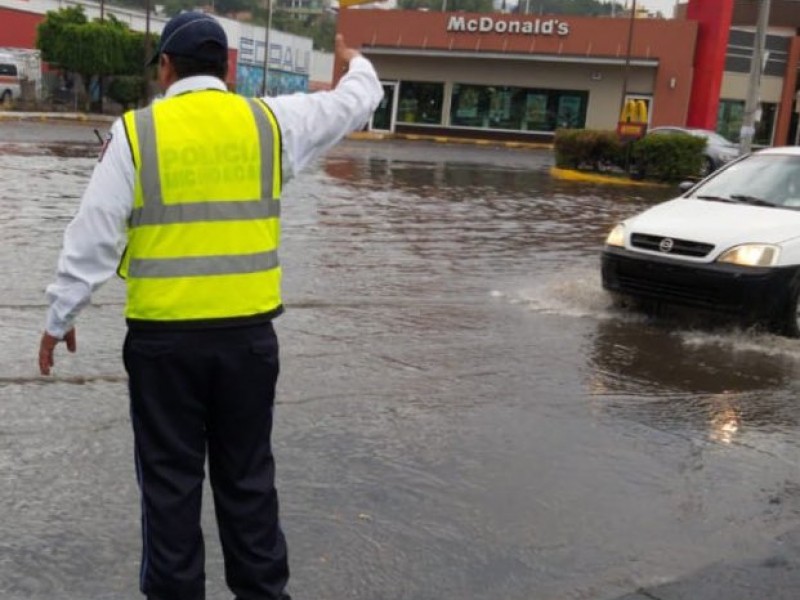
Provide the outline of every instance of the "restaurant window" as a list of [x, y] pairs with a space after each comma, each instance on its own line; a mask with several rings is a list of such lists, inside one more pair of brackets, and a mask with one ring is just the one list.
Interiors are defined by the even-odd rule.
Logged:
[[442, 112], [444, 89], [443, 83], [415, 82], [402, 81], [400, 85], [400, 91], [398, 103], [397, 121], [405, 123], [442, 124]]
[[[717, 125], [716, 131], [733, 142], [738, 143], [740, 139], [740, 131], [744, 117], [745, 101], [737, 100], [729, 100], [721, 99], [719, 103]], [[776, 103], [761, 103], [761, 119], [756, 124], [756, 130], [753, 140], [753, 144], [764, 146], [772, 145], [772, 140], [777, 108]]]
[[488, 86], [465, 84], [454, 84], [450, 114], [450, 122], [452, 126], [522, 131], [554, 131], [559, 128], [584, 128], [588, 93], [579, 91], [545, 90], [506, 86]]

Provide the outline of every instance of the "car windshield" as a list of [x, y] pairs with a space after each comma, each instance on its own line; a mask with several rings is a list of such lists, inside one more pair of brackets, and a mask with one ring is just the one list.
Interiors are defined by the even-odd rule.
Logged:
[[713, 200], [800, 209], [800, 156], [772, 154], [756, 154], [725, 168], [707, 182], [694, 189], [688, 197], [712, 201]]

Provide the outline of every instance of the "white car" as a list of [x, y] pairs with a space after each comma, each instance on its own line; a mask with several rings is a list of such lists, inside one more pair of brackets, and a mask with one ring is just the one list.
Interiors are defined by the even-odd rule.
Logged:
[[616, 225], [607, 237], [602, 256], [602, 286], [619, 299], [635, 301], [630, 304], [647, 309], [670, 305], [704, 310], [734, 317], [746, 324], [761, 324], [774, 332], [794, 337], [800, 335], [800, 146], [761, 150], [730, 163], [677, 198], [657, 205]]

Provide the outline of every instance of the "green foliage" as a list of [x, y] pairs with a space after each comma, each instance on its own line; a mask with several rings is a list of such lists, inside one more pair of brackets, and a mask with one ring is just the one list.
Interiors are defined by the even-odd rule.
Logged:
[[123, 30], [100, 23], [88, 23], [79, 25], [71, 24], [64, 27], [61, 32], [56, 45], [57, 57], [57, 64], [64, 69], [84, 75], [106, 75], [121, 72], [124, 68], [125, 46], [127, 34]]
[[142, 76], [118, 76], [113, 78], [108, 87], [107, 92], [108, 97], [122, 106], [126, 110], [131, 106], [136, 104], [143, 94], [143, 88], [144, 84]]
[[38, 27], [37, 46], [42, 52], [42, 58], [51, 64], [66, 72], [80, 74], [85, 87], [93, 80], [111, 75], [122, 75], [129, 76], [143, 74], [145, 54], [145, 35], [139, 32], [133, 32], [126, 25], [112, 16], [103, 21], [88, 22], [81, 7], [48, 12], [44, 20]]
[[633, 144], [632, 159], [637, 174], [644, 178], [667, 182], [684, 180], [695, 177], [699, 174], [704, 156], [704, 151], [707, 143], [705, 138], [694, 136], [687, 134], [680, 133], [676, 134], [647, 135]]
[[[593, 16], [608, 15], [612, 14], [612, 3], [599, 0], [505, 0], [505, 6], [519, 13], [577, 15]], [[398, 0], [398, 8], [408, 10], [426, 9], [433, 11], [441, 11], [444, 3], [444, 10], [484, 13], [496, 12], [492, 0]], [[615, 2], [616, 6], [614, 8], [617, 14], [621, 14], [624, 8], [622, 2]], [[516, 4], [516, 10], [512, 9]]]
[[[612, 3], [595, 0], [519, 0], [519, 12], [527, 12], [531, 14], [551, 14], [570, 15], [593, 16], [604, 16], [612, 14]], [[624, 8], [623, 3], [618, 1], [614, 3], [613, 11], [617, 14], [621, 15]]]
[[[332, 52], [336, 30], [336, 21], [334, 16], [325, 13], [298, 17], [287, 11], [275, 8], [272, 18], [272, 29], [313, 39], [313, 49]], [[265, 11], [257, 11], [256, 15], [262, 25], [266, 25]]]
[[629, 169], [636, 177], [659, 181], [669, 182], [689, 179], [698, 175], [702, 164], [706, 142], [705, 138], [684, 134], [646, 135], [639, 140], [631, 143], [622, 143], [614, 131], [579, 130], [557, 130], [554, 141], [557, 167], [597, 171], [612, 169], [622, 170]]
[[41, 58], [52, 65], [59, 66], [60, 51], [62, 46], [61, 34], [66, 26], [73, 25], [82, 25], [87, 23], [87, 18], [81, 5], [74, 7], [64, 8], [57, 11], [48, 11], [44, 19], [37, 27], [37, 35], [36, 46], [41, 52]]
[[563, 168], [586, 169], [599, 171], [610, 166], [621, 166], [624, 158], [624, 148], [615, 131], [604, 131], [581, 129], [562, 129], [556, 131], [554, 142], [556, 157], [556, 165]]

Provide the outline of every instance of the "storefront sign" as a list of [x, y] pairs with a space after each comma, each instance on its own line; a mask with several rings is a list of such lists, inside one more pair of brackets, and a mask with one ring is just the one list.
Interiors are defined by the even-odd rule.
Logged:
[[487, 33], [510, 34], [541, 35], [547, 36], [551, 35], [568, 36], [570, 29], [569, 23], [558, 19], [544, 19], [540, 18], [524, 20], [514, 19], [501, 19], [489, 16], [485, 16], [477, 18], [469, 18], [458, 15], [451, 15], [448, 21], [447, 32]]
[[647, 132], [648, 114], [648, 110], [647, 103], [641, 99], [627, 99], [621, 113], [617, 128], [617, 134], [621, 139], [630, 141], [641, 138]]
[[[303, 74], [308, 75], [310, 68], [310, 60], [312, 49], [312, 40], [275, 31], [271, 31], [269, 46], [269, 57], [268, 61], [270, 69], [275, 69], [289, 73]], [[261, 39], [255, 39], [251, 37], [241, 36], [239, 42], [238, 63], [248, 65], [262, 65], [264, 61], [265, 42]]]

